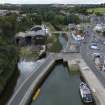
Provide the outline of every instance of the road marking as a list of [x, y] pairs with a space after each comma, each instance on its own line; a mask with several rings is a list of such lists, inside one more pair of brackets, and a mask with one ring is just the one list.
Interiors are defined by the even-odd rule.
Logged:
[[21, 89], [24, 85], [31, 77], [44, 63], [46, 63], [46, 62], [51, 55], [49, 55], [43, 63], [42, 65], [41, 64], [39, 68], [38, 67], [36, 71], [31, 73], [29, 77], [25, 79], [21, 85], [18, 89], [14, 94], [13, 96], [7, 104], [7, 105], [11, 105], [11, 103], [16, 96], [17, 94]]

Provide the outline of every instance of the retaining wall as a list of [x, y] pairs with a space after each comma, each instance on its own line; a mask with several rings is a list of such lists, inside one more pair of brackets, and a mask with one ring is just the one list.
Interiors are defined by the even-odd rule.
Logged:
[[29, 103], [30, 99], [31, 96], [32, 98], [32, 95], [34, 92], [38, 87], [39, 83], [43, 81], [43, 80], [48, 74], [51, 70], [50, 68], [55, 64], [55, 60], [51, 60], [53, 61], [50, 61], [46, 68], [45, 67], [42, 71], [35, 80], [36, 81], [33, 81], [32, 85], [31, 85], [23, 98], [19, 105], [27, 105]]

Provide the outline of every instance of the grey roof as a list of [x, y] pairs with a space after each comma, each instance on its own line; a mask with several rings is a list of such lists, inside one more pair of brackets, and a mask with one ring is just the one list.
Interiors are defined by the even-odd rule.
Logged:
[[34, 26], [29, 30], [33, 31], [31, 30], [35, 31], [39, 31], [36, 29], [39, 28], [39, 30], [43, 30], [43, 27], [41, 25], [37, 25], [35, 26]]
[[37, 31], [28, 31], [26, 32], [26, 36], [36, 36], [40, 35], [45, 36], [46, 34], [44, 30], [39, 30]]
[[[17, 37], [24, 37], [22, 38], [29, 36], [40, 36], [38, 35], [42, 36], [46, 36], [46, 32], [45, 28], [41, 25], [37, 25], [33, 27], [28, 31], [22, 32], [17, 33], [16, 36]], [[35, 30], [33, 29], [38, 28], [40, 29], [36, 30], [38, 29]]]
[[46, 34], [44, 30], [40, 30], [38, 31], [34, 32], [36, 31], [32, 31], [20, 32], [16, 34], [16, 37], [24, 37], [22, 38], [29, 36], [40, 36], [38, 35], [42, 36], [46, 36]]

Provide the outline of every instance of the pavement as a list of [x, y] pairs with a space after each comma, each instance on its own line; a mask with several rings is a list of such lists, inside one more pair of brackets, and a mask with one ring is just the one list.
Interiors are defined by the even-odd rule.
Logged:
[[80, 63], [79, 64], [80, 70], [83, 76], [84, 78], [85, 76], [85, 79], [92, 91], [95, 97], [96, 104], [99, 105], [105, 105], [105, 98], [104, 100], [105, 96], [105, 89], [101, 84], [99, 80], [93, 72], [87, 65], [82, 58], [81, 60], [80, 58]]

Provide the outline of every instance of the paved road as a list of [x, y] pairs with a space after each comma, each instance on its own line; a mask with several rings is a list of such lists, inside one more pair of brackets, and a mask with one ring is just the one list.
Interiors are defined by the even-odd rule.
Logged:
[[[103, 74], [102, 76], [102, 71], [98, 70], [97, 69], [95, 66], [94, 61], [92, 59], [91, 55], [89, 53], [90, 51], [89, 46], [91, 42], [93, 39], [94, 34], [96, 34], [91, 30], [93, 29], [86, 29], [87, 32], [88, 30], [88, 35], [86, 35], [85, 40], [86, 43], [85, 44], [83, 43], [82, 42], [80, 52], [83, 58], [86, 62], [87, 64], [93, 71], [99, 79], [104, 87], [105, 87], [105, 77]], [[101, 51], [100, 50], [100, 52], [101, 52]]]
[[23, 84], [21, 84], [17, 91], [16, 91], [14, 95], [11, 99], [7, 105], [19, 105], [19, 104], [21, 101], [23, 97], [26, 93], [32, 83], [42, 71], [43, 69], [44, 68], [48, 65], [50, 64], [48, 63], [54, 59], [52, 55], [49, 55], [45, 61], [38, 69], [38, 70], [31, 75], [29, 76], [31, 77], [27, 78]]

